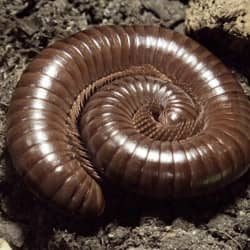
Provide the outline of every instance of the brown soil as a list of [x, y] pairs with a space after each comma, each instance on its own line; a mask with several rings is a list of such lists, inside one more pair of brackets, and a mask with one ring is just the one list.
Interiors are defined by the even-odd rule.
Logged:
[[[250, 249], [250, 176], [249, 172], [236, 183], [217, 193], [206, 197], [182, 201], [172, 201], [156, 202], [116, 191], [109, 187], [106, 191], [108, 199], [108, 206], [104, 215], [94, 221], [84, 221], [79, 218], [69, 217], [48, 206], [45, 202], [38, 200], [28, 191], [11, 165], [5, 144], [6, 114], [13, 90], [22, 72], [29, 62], [45, 47], [52, 42], [92, 25], [105, 24], [127, 24], [140, 23], [157, 24], [174, 29], [180, 32], [184, 32], [184, 12], [187, 1], [149, 0], [142, 1], [136, 0], [58, 0], [54, 1], [40, 0], [29, 1], [21, 0], [0, 0], [0, 148], [0, 238], [4, 238], [14, 249], [54, 250], [59, 249], [71, 250], [76, 249], [127, 249], [131, 250], [156, 249], [196, 249]], [[231, 63], [224, 58], [228, 56], [223, 54], [222, 58], [232, 70], [248, 95], [250, 95], [248, 80], [245, 76], [234, 70]]]

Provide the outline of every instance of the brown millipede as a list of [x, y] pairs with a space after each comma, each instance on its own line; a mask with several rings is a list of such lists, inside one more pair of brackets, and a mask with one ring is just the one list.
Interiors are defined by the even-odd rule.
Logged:
[[13, 96], [8, 113], [7, 142], [14, 166], [36, 193], [62, 208], [84, 215], [100, 215], [104, 208], [104, 199], [100, 183], [103, 178], [134, 192], [154, 197], [181, 197], [197, 195], [213, 191], [235, 180], [247, 171], [250, 160], [250, 114], [249, 101], [232, 75], [221, 62], [207, 50], [186, 36], [160, 27], [150, 26], [103, 26], [85, 30], [52, 45], [43, 51], [28, 67], [22, 76]]

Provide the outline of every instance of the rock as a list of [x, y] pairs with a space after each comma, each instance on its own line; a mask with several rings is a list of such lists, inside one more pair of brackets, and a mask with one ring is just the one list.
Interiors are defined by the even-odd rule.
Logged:
[[[0, 219], [0, 237], [3, 237], [2, 240], [5, 239], [4, 242], [0, 240], [0, 250], [5, 249], [7, 250], [8, 249], [6, 244], [8, 243], [6, 241], [10, 242], [17, 247], [21, 247], [23, 245], [24, 241], [24, 236], [21, 225], [14, 222], [5, 220], [1, 216]], [[6, 246], [6, 248], [2, 248], [5, 246]]]
[[186, 11], [186, 19], [185, 23], [187, 32], [197, 32], [206, 29], [219, 29], [233, 36], [249, 40], [250, 38], [250, 5], [249, 0], [192, 0], [189, 2], [189, 6]]
[[9, 246], [8, 242], [1, 238], [0, 239], [0, 250], [11, 250], [13, 249]]
[[250, 77], [249, 57], [250, 49], [250, 4], [249, 0], [190, 0], [186, 13], [185, 28], [187, 33], [204, 45], [227, 64], [229, 64], [249, 77]]
[[20, 19], [15, 20], [17, 21], [17, 25], [20, 30], [21, 30], [29, 36], [31, 36], [39, 30], [39, 27], [38, 23], [37, 23], [35, 18], [32, 18], [28, 17], [30, 18]]
[[157, 17], [161, 19], [161, 23], [166, 27], [170, 28], [174, 28], [177, 25], [182, 21], [184, 21], [185, 13], [185, 11], [184, 4], [178, 1], [155, 0], [144, 0], [146, 1], [142, 1], [142, 5], [148, 10], [154, 13]]

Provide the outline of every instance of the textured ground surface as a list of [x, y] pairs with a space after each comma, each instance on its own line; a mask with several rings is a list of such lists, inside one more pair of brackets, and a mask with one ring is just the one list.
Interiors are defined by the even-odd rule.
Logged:
[[213, 29], [220, 29], [234, 36], [243, 38], [244, 39], [250, 39], [250, 12], [249, 1], [247, 0], [190, 0], [189, 3], [189, 7], [187, 11], [186, 20], [186, 26], [188, 30], [196, 31], [201, 30], [206, 28]]
[[[250, 249], [250, 172], [229, 188], [208, 197], [180, 202], [155, 202], [134, 197], [110, 190], [108, 197], [108, 207], [103, 217], [95, 221], [83, 221], [78, 218], [71, 218], [59, 213], [33, 197], [20, 180], [12, 167], [6, 150], [5, 137], [5, 117], [12, 92], [24, 68], [40, 50], [52, 42], [89, 26], [107, 23], [111, 24], [132, 23], [156, 23], [183, 32], [184, 12], [186, 1], [148, 0], [143, 1], [135, 0], [91, 0], [87, 1], [71, 0], [58, 0], [54, 1], [38, 0], [30, 1], [18, 0], [12, 1], [0, 0], [0, 238], [4, 238], [14, 249], [54, 250], [59, 249], [71, 250], [76, 249], [127, 249], [131, 250], [156, 249], [227, 249]], [[248, 79], [238, 72], [234, 71], [245, 91], [249, 95]], [[221, 58], [231, 67], [227, 54]]]
[[190, 0], [188, 8], [186, 10], [185, 26], [187, 31], [194, 36], [206, 46], [221, 56], [226, 56], [228, 61], [229, 59], [232, 64], [244, 71], [244, 72], [249, 78], [250, 74], [249, 60], [250, 48], [250, 9], [249, 0]]

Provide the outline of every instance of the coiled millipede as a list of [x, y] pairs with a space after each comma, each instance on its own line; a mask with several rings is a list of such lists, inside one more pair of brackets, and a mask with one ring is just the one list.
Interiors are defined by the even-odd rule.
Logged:
[[159, 27], [139, 26], [105, 26], [88, 29], [56, 43], [45, 49], [26, 69], [14, 93], [8, 112], [7, 144], [15, 167], [34, 192], [62, 208], [75, 213], [95, 216], [101, 214], [104, 208], [104, 199], [100, 182], [104, 179], [134, 192], [154, 197], [185, 197], [211, 192], [235, 180], [247, 171], [250, 160], [250, 110], [249, 101], [232, 75], [220, 61], [206, 49], [184, 35]]

